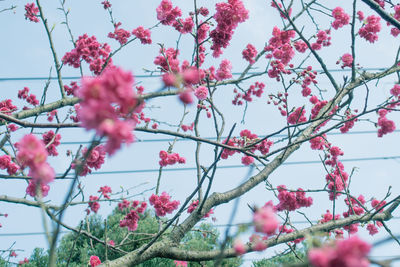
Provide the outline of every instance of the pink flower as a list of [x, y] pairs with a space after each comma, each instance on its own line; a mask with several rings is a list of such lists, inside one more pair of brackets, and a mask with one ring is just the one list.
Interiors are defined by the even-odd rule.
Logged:
[[193, 102], [192, 89], [188, 88], [186, 89], [182, 92], [179, 94], [179, 98], [182, 103], [187, 104], [192, 104]]
[[199, 87], [195, 89], [195, 91], [194, 95], [200, 100], [205, 100], [208, 96], [208, 89], [204, 86], [199, 86]]
[[351, 267], [355, 266], [360, 267], [365, 267], [369, 266], [369, 262], [367, 256], [372, 246], [361, 240], [357, 236], [353, 236], [348, 239], [342, 240], [338, 240], [335, 244], [335, 246], [326, 245], [320, 248], [314, 248], [310, 250], [308, 254], [308, 258], [311, 264], [316, 267], [329, 267], [334, 266]]
[[119, 22], [114, 25], [114, 32], [110, 32], [108, 35], [108, 37], [116, 40], [120, 43], [121, 46], [127, 43], [128, 39], [129, 38], [131, 34], [130, 32], [118, 27], [122, 24]]
[[231, 71], [232, 67], [231, 63], [229, 60], [225, 59], [220, 64], [219, 68], [216, 73], [216, 76], [217, 80], [221, 81], [232, 77]]
[[[37, 186], [38, 183], [32, 180], [30, 180], [27, 188], [26, 191], [27, 194], [33, 197], [35, 197], [37, 194], [36, 190]], [[40, 187], [42, 197], [46, 197], [48, 194], [50, 187], [46, 184], [40, 184], [41, 188]]]
[[111, 187], [107, 186], [102, 186], [104, 187], [99, 187], [101, 188], [97, 191], [99, 192], [105, 197], [103, 198], [110, 199], [110, 196], [107, 194], [112, 193], [112, 191]]
[[174, 260], [174, 263], [176, 267], [180, 267], [178, 266], [183, 267], [187, 267], [188, 265], [189, 264], [185, 261]]
[[75, 44], [75, 48], [70, 51], [66, 53], [62, 59], [63, 63], [74, 67], [75, 68], [80, 68], [82, 60], [86, 61], [89, 65], [90, 70], [95, 74], [98, 75], [100, 74], [107, 59], [108, 61], [108, 66], [112, 65], [112, 60], [109, 56], [111, 52], [111, 47], [107, 43], [101, 44], [98, 42], [95, 36], [89, 37], [86, 33], [78, 38]]
[[99, 197], [95, 196], [89, 196], [89, 201], [88, 205], [91, 210], [96, 213], [97, 213], [100, 207], [100, 205], [98, 201], [99, 199]]
[[349, 24], [350, 16], [344, 12], [343, 8], [339, 7], [336, 7], [332, 12], [332, 16], [333, 16], [335, 20], [332, 23], [332, 27], [337, 30], [337, 29]]
[[[199, 200], [196, 200], [192, 202], [188, 208], [187, 212], [190, 213], [192, 213], [197, 207], [199, 203]], [[211, 214], [213, 214], [213, 209], [212, 209], [206, 213], [203, 217], [203, 218], [207, 218], [210, 217]]]
[[39, 12], [39, 8], [34, 4], [36, 3], [29, 3], [25, 5], [25, 9], [26, 13], [25, 14], [25, 18], [33, 22], [38, 23], [39, 21], [38, 17], [37, 17]]
[[111, 7], [111, 3], [108, 1], [104, 1], [100, 3], [103, 4], [103, 8], [106, 9], [110, 8]]
[[276, 207], [278, 211], [286, 210], [291, 211], [298, 209], [302, 207], [309, 207], [313, 204], [313, 199], [310, 197], [307, 198], [303, 189], [299, 188], [298, 188], [296, 192], [290, 192], [286, 190], [286, 186], [282, 185], [281, 185], [279, 186], [278, 187], [278, 198], [280, 202]]
[[29, 167], [30, 169], [29, 173], [35, 181], [39, 181], [41, 183], [46, 184], [50, 182], [54, 179], [55, 175], [54, 171], [49, 165], [46, 161], [48, 154], [45, 147], [44, 143], [36, 138], [33, 134], [28, 134], [23, 137], [16, 145], [18, 150], [17, 157], [18, 162], [20, 163], [22, 167]]
[[90, 263], [91, 267], [93, 267], [97, 266], [101, 264], [101, 262], [98, 256], [96, 256], [92, 255], [91, 257], [90, 255]]
[[254, 158], [250, 156], [244, 156], [245, 157], [242, 157], [241, 161], [243, 162], [241, 163], [247, 166], [253, 163], [254, 162]]
[[259, 209], [254, 213], [253, 220], [255, 227], [256, 232], [260, 232], [264, 233], [268, 235], [272, 235], [275, 233], [278, 228], [279, 223], [274, 212], [272, 208], [268, 206], [266, 206]]
[[341, 58], [341, 59], [343, 63], [342, 68], [347, 67], [352, 67], [353, 58], [351, 54], [347, 53], [345, 53]]
[[181, 11], [178, 7], [174, 7], [172, 6], [172, 2], [169, 0], [162, 0], [160, 4], [157, 8], [156, 10], [157, 14], [157, 19], [164, 25], [170, 25], [174, 22], [176, 18], [182, 15]]
[[358, 34], [359, 32], [360, 37], [364, 38], [365, 39], [371, 43], [373, 43], [378, 40], [378, 36], [377, 33], [380, 32], [381, 28], [380, 20], [381, 18], [376, 16], [370, 15], [372, 16], [368, 16], [366, 20], [367, 22], [364, 26], [360, 28]]
[[[80, 104], [80, 108], [77, 112], [79, 118], [82, 123], [82, 126], [88, 130], [95, 129], [98, 135], [108, 137], [105, 149], [107, 153], [112, 154], [121, 147], [122, 143], [130, 144], [134, 140], [132, 132], [135, 124], [133, 120], [119, 120], [120, 115], [127, 115], [134, 111], [137, 106], [137, 99], [133, 89], [134, 78], [130, 72], [126, 72], [119, 68], [108, 68], [101, 75], [95, 78], [83, 78], [82, 85], [77, 94], [82, 100]], [[114, 108], [117, 104], [118, 109]]]
[[159, 196], [153, 194], [149, 199], [150, 204], [155, 208], [157, 216], [161, 217], [166, 215], [166, 213], [171, 213], [176, 209], [177, 209], [180, 203], [179, 201], [173, 200], [175, 201], [170, 201], [170, 196], [165, 192], [164, 192]]
[[255, 62], [255, 58], [257, 54], [257, 50], [256, 49], [252, 44], [248, 44], [246, 47], [246, 49], [242, 51], [242, 54], [243, 58], [251, 64], [254, 64]]
[[150, 44], [152, 43], [151, 36], [151, 31], [148, 29], [144, 29], [144, 27], [140, 26], [139, 27], [133, 30], [132, 33], [134, 35], [140, 40], [142, 44]]
[[377, 227], [373, 224], [368, 224], [367, 227], [367, 231], [368, 229], [369, 233], [371, 236], [376, 234], [377, 232], [378, 234], [378, 230]]
[[305, 112], [305, 109], [303, 107], [299, 107], [288, 116], [287, 120], [289, 124], [296, 124], [301, 123], [307, 121], [306, 117], [304, 116]]
[[194, 26], [193, 18], [189, 17], [184, 20], [180, 19], [176, 19], [172, 26], [178, 31], [183, 34], [190, 33], [191, 33]]
[[235, 252], [237, 255], [241, 255], [245, 253], [246, 251], [246, 250], [245, 246], [241, 240], [237, 239], [236, 238], [233, 244], [233, 247], [235, 251]]
[[228, 3], [222, 2], [216, 4], [216, 12], [213, 18], [217, 21], [217, 26], [210, 34], [213, 44], [211, 48], [214, 57], [219, 57], [222, 53], [222, 48], [226, 48], [228, 46], [234, 32], [234, 29], [241, 23], [248, 19], [248, 10], [246, 10], [241, 0], [228, 0]]

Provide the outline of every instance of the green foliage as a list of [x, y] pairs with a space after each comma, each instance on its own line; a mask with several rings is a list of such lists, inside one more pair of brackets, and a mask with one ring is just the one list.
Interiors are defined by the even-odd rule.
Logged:
[[[125, 251], [131, 251], [138, 248], [152, 239], [159, 229], [159, 223], [154, 215], [150, 212], [145, 212], [139, 221], [137, 230], [133, 232], [129, 232], [126, 228], [119, 227], [119, 222], [124, 218], [125, 214], [116, 208], [107, 218], [107, 230], [104, 221], [99, 215], [92, 215], [88, 217], [86, 222], [82, 224], [81, 229], [90, 233], [100, 239], [104, 240], [106, 233], [108, 241], [113, 240], [118, 247]], [[60, 241], [57, 253], [57, 266], [64, 267], [75, 267], [88, 266], [89, 260], [91, 255], [97, 255], [104, 263], [106, 253], [105, 246], [90, 239], [84, 235], [71, 232], [63, 237]], [[219, 248], [218, 240], [219, 234], [218, 230], [212, 227], [212, 225], [203, 223], [193, 231], [189, 232], [184, 238], [181, 245], [182, 249], [200, 251], [206, 251]], [[30, 263], [23, 266], [30, 267], [42, 267], [47, 266], [48, 254], [42, 249], [36, 248], [33, 252], [30, 258]], [[161, 258], [156, 258], [137, 265], [140, 267], [152, 267], [156, 266], [175, 267], [173, 260]], [[224, 259], [221, 266], [232, 267], [240, 266], [241, 262], [240, 258]], [[107, 259], [112, 260], [125, 255], [109, 248], [107, 251]], [[199, 263], [195, 262], [191, 262], [187, 265], [191, 267], [198, 266], [214, 266], [213, 261]]]
[[290, 266], [298, 264], [306, 264], [301, 266], [309, 266], [305, 263], [307, 263], [307, 259], [305, 249], [294, 249], [295, 253], [291, 251], [288, 253], [276, 256], [272, 258], [262, 260], [253, 262], [253, 267], [271, 267], [286, 266]]

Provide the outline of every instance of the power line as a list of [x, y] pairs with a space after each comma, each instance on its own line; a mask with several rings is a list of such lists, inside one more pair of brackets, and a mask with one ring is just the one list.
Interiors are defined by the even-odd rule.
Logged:
[[[344, 133], [338, 132], [329, 132], [325, 134], [329, 136], [342, 135], [348, 135], [369, 134], [377, 134], [377, 131], [355, 131], [351, 132]], [[159, 138], [157, 139], [138, 139], [137, 138], [136, 143], [143, 143], [162, 142], [172, 142], [176, 139], [172, 138]], [[66, 141], [64, 142], [60, 142], [60, 145], [78, 145], [82, 144], [82, 145], [91, 143], [91, 141]], [[278, 138], [283, 138], [288, 136], [285, 134], [278, 134], [273, 136], [273, 137]], [[183, 138], [178, 138], [177, 141], [192, 141], [191, 139]], [[214, 137], [203, 137], [203, 139], [211, 140], [215, 140], [218, 138]], [[396, 133], [400, 132], [400, 130], [395, 130], [394, 133]], [[259, 137], [259, 138], [263, 138], [266, 136], [264, 135], [260, 136]], [[224, 136], [220, 139], [224, 139], [228, 137]], [[7, 143], [5, 146], [9, 146], [11, 145]], [[105, 141], [102, 142], [105, 143]]]
[[[0, 236], [27, 236], [44, 235], [47, 233], [43, 232], [26, 232], [24, 233], [1, 233]], [[229, 224], [213, 225], [211, 226], [219, 228], [224, 227], [237, 227], [244, 226], [248, 225], [249, 226], [253, 224], [251, 223], [238, 223], [234, 224]], [[295, 224], [307, 224], [310, 222], [308, 221], [293, 221], [290, 223]], [[397, 217], [392, 217], [391, 220], [399, 220], [400, 218], [399, 216], [395, 216]], [[61, 233], [68, 233], [72, 231], [70, 231], [61, 231]], [[317, 223], [317, 221], [312, 221], [313, 223]]]
[[[91, 173], [91, 175], [117, 174], [140, 173], [144, 173], [157, 172], [159, 171], [158, 167], [153, 169], [146, 169], [128, 170], [106, 171], [99, 171]], [[359, 158], [341, 159], [342, 162], [371, 161], [380, 160], [400, 159], [400, 156], [384, 156], [382, 157], [369, 157]], [[165, 168], [161, 171], [165, 172], [186, 171], [190, 171], [197, 170], [197, 167], [179, 167], [175, 168]], [[281, 165], [297, 165], [314, 164], [318, 164], [322, 161], [293, 161], [291, 162], [285, 162]], [[223, 165], [216, 168], [221, 169], [245, 168], [249, 166], [241, 165]], [[264, 166], [258, 163], [257, 167], [262, 167]], [[60, 173], [56, 175], [58, 176], [64, 175]]]
[[[56, 80], [59, 78], [57, 77], [46, 77], [42, 76], [42, 77], [38, 76], [40, 77], [6, 77], [0, 78], [0, 82], [3, 81], [32, 81], [51, 80]], [[158, 74], [152, 75], [147, 75], [143, 74], [141, 75], [133, 75], [137, 78], [158, 78], [162, 76], [163, 75]], [[382, 71], [388, 69], [386, 68], [362, 68], [358, 70], [361, 71]], [[64, 80], [77, 80], [83, 78], [80, 76], [66, 76], [61, 78]], [[351, 69], [328, 69], [329, 72], [347, 72], [351, 71]], [[261, 74], [263, 72], [249, 72], [246, 74], [253, 75]], [[242, 74], [243, 73], [237, 72], [235, 72], [231, 75], [238, 76]], [[325, 72], [321, 69], [317, 69], [314, 71], [321, 72]]]

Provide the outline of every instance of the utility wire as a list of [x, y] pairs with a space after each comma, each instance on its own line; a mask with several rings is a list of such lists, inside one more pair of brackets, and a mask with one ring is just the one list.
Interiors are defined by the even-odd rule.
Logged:
[[[55, 77], [46, 77], [42, 76], [44, 77], [6, 77], [0, 78], [0, 82], [3, 81], [23, 81], [50, 80], [56, 80], [59, 78]], [[163, 76], [159, 74], [154, 74], [156, 75], [133, 75], [137, 78], [157, 78]], [[359, 71], [382, 71], [388, 68], [360, 68]], [[82, 78], [79, 76], [66, 76], [61, 78], [64, 80], [77, 80]], [[330, 69], [327, 71], [334, 72], [348, 72], [352, 70], [342, 69]], [[259, 74], [262, 72], [248, 72], [249, 75], [254, 75]], [[243, 73], [237, 72], [235, 72], [231, 75], [238, 76], [242, 74]], [[322, 68], [321, 70], [318, 69], [314, 71], [321, 72], [323, 72]]]
[[[342, 135], [348, 135], [369, 134], [377, 134], [376, 130], [372, 131], [356, 131], [344, 133], [338, 132], [329, 132], [325, 134], [329, 136]], [[159, 138], [157, 139], [138, 139], [137, 138], [136, 143], [144, 143], [163, 142], [172, 142], [176, 140], [173, 138]], [[60, 142], [60, 145], [72, 145], [89, 144], [92, 142], [88, 141], [66, 141], [64, 142]], [[283, 138], [288, 136], [285, 134], [279, 134], [272, 136], [275, 138]], [[191, 141], [190, 139], [184, 138], [179, 138], [175, 141]], [[215, 140], [218, 138], [214, 137], [203, 137], [203, 139], [211, 140]], [[393, 132], [397, 133], [400, 132], [400, 130], [396, 130]], [[260, 138], [264, 138], [265, 136], [263, 135], [258, 137]], [[10, 144], [6, 143], [5, 146], [10, 146]], [[227, 137], [221, 137], [221, 139], [225, 139]], [[104, 144], [107, 141], [103, 141]]]
[[[106, 171], [97, 171], [90, 174], [92, 175], [116, 174], [138, 173], [142, 173], [159, 172], [159, 168], [152, 169], [146, 169], [128, 170]], [[391, 160], [400, 159], [400, 155], [398, 156], [394, 156], [372, 157], [356, 158], [342, 159], [339, 161], [344, 162], [371, 161], [380, 160]], [[190, 171], [197, 170], [197, 167], [178, 167], [174, 168], [164, 168], [162, 172]], [[281, 165], [297, 165], [314, 164], [318, 164], [322, 162], [317, 160], [315, 161], [299, 161], [285, 162]], [[245, 168], [249, 166], [241, 165], [223, 165], [218, 167], [220, 169]], [[258, 163], [257, 167], [262, 167], [264, 166]], [[60, 173], [56, 175], [58, 176], [64, 175]]]
[[[47, 233], [43, 232], [26, 232], [24, 233], [1, 233], [0, 236], [28, 236], [43, 235]], [[249, 225], [248, 226], [254, 225], [251, 223], [237, 223], [235, 224], [231, 224], [211, 225], [214, 227], [219, 227], [217, 228], [226, 227], [237, 227]], [[295, 224], [306, 224], [310, 222], [305, 220], [303, 221], [293, 221], [290, 223]], [[399, 216], [395, 217], [392, 217], [391, 220], [399, 220], [400, 218]], [[70, 231], [63, 231], [60, 233], [68, 233], [72, 231]], [[316, 221], [311, 221], [316, 223], [318, 222]]]

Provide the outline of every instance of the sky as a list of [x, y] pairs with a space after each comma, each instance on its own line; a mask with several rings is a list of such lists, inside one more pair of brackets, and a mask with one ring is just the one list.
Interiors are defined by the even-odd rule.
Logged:
[[[2, 98], [12, 98], [18, 105], [23, 103], [16, 99], [17, 91], [26, 86], [39, 95], [47, 80], [7, 80], [1, 78], [40, 77], [55, 76], [52, 58], [43, 25], [31, 23], [23, 19], [25, 1], [5, 1], [0, 2], [0, 10], [13, 4], [18, 5], [15, 10], [0, 13], [0, 25], [8, 25], [0, 28], [1, 36], [5, 36], [2, 46], [4, 53], [0, 53], [0, 90]], [[386, 157], [399, 156], [398, 132], [377, 140], [373, 123], [364, 121], [352, 129], [356, 134], [330, 135], [329, 141], [340, 146], [344, 152], [344, 159], [381, 158], [367, 161], [356, 160], [344, 162], [349, 173], [354, 168], [350, 191], [355, 195], [362, 194], [368, 199], [373, 196], [382, 199], [391, 185], [392, 197], [400, 193], [398, 170], [400, 159], [382, 159]], [[138, 195], [136, 199], [143, 200], [151, 195], [158, 173], [146, 171], [158, 169], [158, 151], [168, 149], [168, 142], [153, 139], [171, 139], [167, 136], [153, 135], [136, 132], [137, 141], [110, 158], [100, 170], [82, 180], [87, 195], [95, 194], [100, 186], [109, 185], [116, 191], [120, 188], [136, 187], [129, 192]], [[206, 65], [218, 65], [221, 60], [227, 58], [232, 62], [234, 72], [239, 72], [247, 66], [240, 53], [248, 43], [252, 43], [257, 49], [261, 49], [270, 37], [274, 25], [281, 25], [279, 16], [273, 13], [265, 1], [249, 0], [244, 3], [250, 14], [249, 20], [238, 27], [229, 47], [219, 59], [207, 61]], [[279, 83], [263, 78], [266, 88], [264, 98], [258, 99], [247, 108], [245, 122], [241, 123], [244, 107], [231, 106], [231, 101], [234, 97], [232, 85], [220, 89], [216, 95], [221, 110], [226, 114], [226, 135], [233, 124], [238, 123], [234, 135], [238, 135], [240, 130], [248, 129], [260, 135], [268, 134], [282, 127], [283, 119], [274, 107], [265, 105], [266, 94], [279, 90]], [[18, 259], [29, 256], [35, 246], [47, 248], [47, 244], [43, 235], [6, 236], [6, 234], [43, 232], [40, 211], [34, 208], [0, 203], [0, 213], [9, 213], [9, 218], [0, 217], [0, 249], [6, 249], [15, 242], [14, 248], [21, 249]], [[268, 178], [275, 185], [285, 184], [293, 188], [319, 188], [323, 186], [325, 173], [323, 165], [303, 161], [319, 161], [319, 153], [311, 151], [306, 143], [302, 148], [295, 152], [289, 160], [292, 164], [282, 166]], [[117, 42], [107, 38], [107, 33], [114, 30], [106, 12], [98, 1], [65, 1], [70, 11], [70, 26], [75, 38], [85, 33], [96, 36], [99, 42], [108, 42], [114, 49], [118, 48]], [[149, 74], [144, 70], [154, 70], [153, 60], [158, 55], [159, 43], [169, 47], [175, 47], [178, 34], [163, 26], [152, 29], [153, 46], [144, 46], [136, 42], [124, 49], [113, 58], [115, 64], [132, 71], [134, 75]], [[122, 22], [122, 28], [131, 29], [141, 26], [150, 27], [157, 23], [155, 9], [160, 1], [112, 1], [114, 17]], [[375, 68], [386, 67], [392, 65], [397, 40], [387, 34], [387, 28], [376, 45], [359, 40], [357, 44], [359, 55], [357, 62], [364, 68]], [[182, 166], [173, 166], [163, 173], [161, 189], [182, 202], [194, 186], [194, 172], [190, 170], [172, 170]], [[54, 25], [53, 35], [57, 52], [59, 58], [73, 48], [63, 22], [63, 14], [56, 8], [60, 6], [59, 1], [42, 2], [50, 26]], [[184, 108], [174, 96], [166, 99], [155, 99], [148, 103], [148, 114], [160, 121], [176, 125]], [[241, 198], [234, 222], [250, 222], [252, 217], [247, 204], [260, 206], [273, 197], [262, 184]], [[325, 58], [329, 69], [338, 69], [336, 62], [343, 53], [349, 52], [349, 26], [346, 30], [334, 31], [332, 35], [334, 45], [321, 51], [321, 57]], [[247, 168], [218, 168], [213, 190], [221, 192], [239, 184], [247, 174]], [[315, 207], [301, 210], [311, 219], [319, 219], [321, 214], [333, 207], [326, 193], [313, 194]], [[371, 105], [382, 102], [395, 82], [395, 77], [391, 77], [371, 86]], [[26, 186], [25, 181], [12, 181], [0, 180], [0, 195], [5, 194], [23, 198]], [[62, 144], [59, 148], [60, 157], [49, 160], [57, 172], [63, 172], [70, 162], [65, 155], [68, 150], [76, 151], [78, 144]], [[193, 152], [196, 143], [184, 140], [176, 143], [173, 150], [186, 157], [187, 162], [183, 167], [195, 167]], [[93, 133], [78, 129], [63, 130], [62, 142], [78, 142], [91, 140]], [[58, 204], [62, 200], [70, 181], [58, 181], [52, 184], [48, 198]], [[77, 226], [85, 213], [86, 206], [69, 208], [64, 219], [67, 224]], [[394, 242], [390, 242], [373, 250], [371, 255], [376, 257], [399, 255], [400, 251]], [[219, 206], [215, 211], [216, 225], [227, 224], [232, 208], [232, 203]], [[136, 82], [144, 86], [148, 92], [161, 89], [159, 77], [136, 78]], [[180, 42], [181, 52], [179, 59], [190, 58], [192, 45], [188, 36], [183, 36]], [[200, 123], [201, 136], [211, 138], [214, 134], [212, 123], [203, 116]], [[203, 145], [201, 156], [204, 165], [211, 164], [213, 149], [210, 145]], [[360, 230], [360, 237], [372, 242], [388, 236], [383, 230], [372, 238], [364, 230]], [[56, 81], [51, 81], [48, 92], [48, 102], [59, 97]], [[264, 254], [252, 253], [244, 258], [255, 259], [281, 251], [282, 247], [268, 249]], [[190, 1], [181, 1], [172, 1], [180, 6], [185, 17], [192, 7]], [[62, 71], [63, 77], [80, 76], [78, 70], [65, 66]], [[240, 165], [240, 156], [220, 163], [225, 166]], [[397, 218], [388, 223], [394, 234], [400, 234]], [[355, 106], [361, 106], [364, 100], [364, 94], [361, 90], [353, 102]], [[320, 75], [319, 88], [332, 89], [324, 76]], [[115, 207], [102, 204], [99, 214], [104, 216]], [[340, 84], [344, 76], [350, 73], [341, 71], [333, 74]], [[191, 106], [185, 122], [191, 122], [195, 116]], [[136, 171], [122, 174], [100, 174], [109, 171]], [[314, 31], [314, 26], [308, 23], [304, 30], [307, 34]], [[293, 213], [292, 221], [304, 221], [304, 217]], [[13, 142], [17, 142], [24, 132], [17, 132], [12, 138]], [[261, 60], [255, 71], [261, 71], [267, 61]], [[292, 104], [301, 103], [302, 99], [294, 96]], [[349, 1], [341, 0], [336, 5], [347, 6]], [[326, 26], [328, 22], [321, 19], [320, 24]], [[373, 113], [368, 119], [377, 121]], [[202, 0], [199, 5], [208, 4], [208, 1]], [[391, 114], [391, 119], [400, 117], [395, 114]], [[298, 223], [298, 227], [304, 227], [304, 223]], [[245, 261], [244, 266], [249, 266], [249, 261]], [[250, 82], [245, 82], [243, 86], [249, 86]], [[168, 129], [166, 125], [160, 124], [162, 128]], [[344, 203], [337, 203], [342, 209]], [[393, 214], [398, 217], [400, 212]]]

